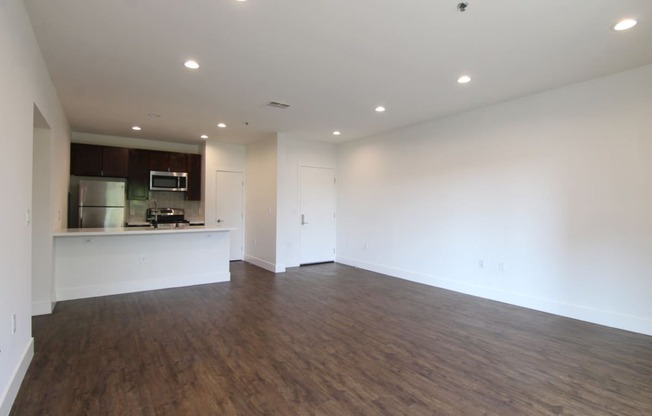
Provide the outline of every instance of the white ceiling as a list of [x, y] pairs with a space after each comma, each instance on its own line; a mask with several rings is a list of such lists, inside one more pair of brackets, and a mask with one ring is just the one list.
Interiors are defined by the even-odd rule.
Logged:
[[[294, 138], [333, 142], [352, 140], [439, 117], [652, 63], [652, 0], [470, 0], [466, 13], [457, 12], [457, 0], [200, 0], [25, 0], [41, 49], [73, 131], [183, 142], [197, 142], [201, 133], [224, 142], [247, 143], [277, 132]], [[615, 32], [610, 28], [622, 17], [636, 17], [640, 24], [628, 32]], [[186, 59], [196, 59], [202, 68], [192, 72], [182, 66]], [[269, 100], [291, 104], [285, 111], [264, 106]], [[455, 83], [461, 74], [469, 74], [474, 80], [465, 86]], [[381, 104], [388, 108], [384, 114], [373, 112]], [[131, 131], [132, 125], [142, 126], [142, 132]], [[218, 122], [227, 123], [227, 129], [216, 128]], [[343, 131], [341, 136], [332, 136], [334, 130]]]

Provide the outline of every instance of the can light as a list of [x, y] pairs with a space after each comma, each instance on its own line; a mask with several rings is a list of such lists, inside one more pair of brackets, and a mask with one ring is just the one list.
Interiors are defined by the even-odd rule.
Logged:
[[464, 76], [460, 76], [457, 80], [457, 83], [461, 84], [465, 84], [470, 82], [471, 80], [471, 78], [467, 75], [462, 75]]
[[375, 111], [378, 112], [385, 112], [386, 110], [386, 108], [382, 106], [379, 106], [375, 108]]
[[200, 138], [203, 139], [208, 139], [208, 136], [204, 134], [205, 135], [201, 135]]
[[622, 31], [630, 29], [636, 26], [637, 22], [635, 19], [627, 18], [629, 19], [624, 19], [618, 22], [613, 28], [614, 30], [618, 31]]
[[200, 67], [198, 63], [196, 61], [192, 60], [187, 60], [189, 61], [184, 62], [184, 66], [189, 69], [197, 69]]
[[332, 134], [336, 136], [342, 135], [341, 134], [341, 132], [339, 131], [334, 131]]
[[143, 130], [140, 128], [142, 127], [137, 126], [133, 126], [132, 129], [132, 130], [137, 131]]
[[225, 128], [227, 127], [225, 123], [220, 123], [216, 125], [218, 126], [217, 127], [221, 128]]

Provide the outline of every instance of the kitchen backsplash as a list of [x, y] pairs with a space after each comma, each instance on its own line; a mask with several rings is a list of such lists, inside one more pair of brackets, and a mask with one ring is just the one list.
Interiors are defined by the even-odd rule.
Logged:
[[127, 222], [144, 222], [146, 217], [146, 210], [150, 207], [154, 207], [154, 201], [156, 202], [156, 206], [160, 208], [181, 208], [185, 210], [185, 218], [190, 221], [197, 222], [204, 222], [204, 215], [202, 211], [200, 201], [187, 201], [184, 197], [185, 193], [181, 192], [150, 191], [149, 196], [149, 200], [143, 201], [131, 200], [127, 201]]

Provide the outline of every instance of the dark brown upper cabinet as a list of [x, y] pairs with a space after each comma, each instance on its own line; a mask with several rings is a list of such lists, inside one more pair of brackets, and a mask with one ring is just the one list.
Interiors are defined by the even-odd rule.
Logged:
[[128, 177], [128, 166], [129, 154], [128, 149], [124, 148], [112, 147], [103, 146], [102, 171], [102, 176], [117, 177]]
[[186, 195], [187, 200], [196, 201], [201, 200], [201, 174], [202, 156], [199, 154], [188, 154], [188, 189]]
[[201, 200], [201, 186], [202, 156], [198, 154], [192, 154], [136, 149], [121, 148], [117, 147], [71, 143], [71, 175], [84, 176], [122, 177], [127, 178], [127, 199], [132, 200], [147, 200], [149, 196], [149, 181], [150, 171], [188, 172], [188, 190], [185, 195], [188, 200], [197, 201]]
[[149, 156], [151, 152], [147, 150], [133, 149], [129, 149], [128, 180], [128, 185], [127, 198], [130, 200], [147, 200], [149, 197]]
[[78, 176], [128, 177], [128, 149], [114, 147], [72, 143], [71, 146], [71, 174]]
[[180, 153], [157, 151], [150, 151], [149, 160], [149, 170], [156, 171], [181, 172], [186, 172], [188, 168], [188, 155], [184, 153]]

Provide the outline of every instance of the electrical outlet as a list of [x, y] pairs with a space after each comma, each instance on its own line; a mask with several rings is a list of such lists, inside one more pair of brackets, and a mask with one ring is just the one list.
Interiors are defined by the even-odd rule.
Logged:
[[16, 315], [14, 312], [12, 315], [12, 335], [15, 334], [16, 334], [17, 328], [17, 324]]
[[31, 221], [31, 213], [30, 209], [27, 209], [25, 215], [25, 219], [26, 225], [30, 225]]
[[364, 247], [363, 247], [366, 252], [368, 249], [368, 244], [366, 241], [364, 244]]
[[484, 261], [483, 259], [479, 259], [478, 263], [478, 267], [480, 268], [484, 268], [485, 264], [484, 265]]
[[142, 264], [147, 263], [147, 257], [145, 255], [141, 255], [140, 258], [140, 263]]
[[498, 261], [498, 271], [500, 272], [504, 272], [506, 271], [506, 267], [504, 262], [500, 261], [499, 263]]

